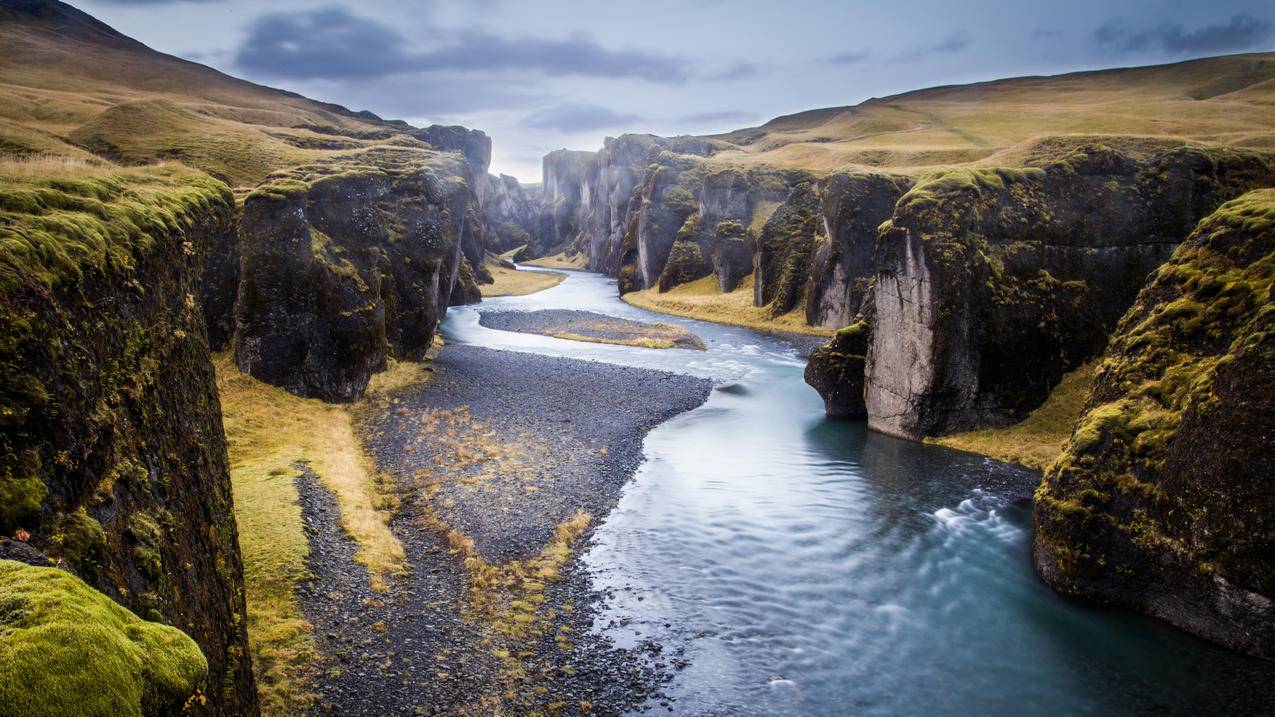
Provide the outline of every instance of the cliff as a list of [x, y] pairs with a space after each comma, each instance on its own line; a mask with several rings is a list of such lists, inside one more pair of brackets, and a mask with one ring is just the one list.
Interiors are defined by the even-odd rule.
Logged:
[[468, 168], [458, 154], [406, 148], [379, 148], [278, 173], [246, 197], [240, 231], [242, 274], [237, 312], [236, 362], [244, 372], [300, 395], [347, 402], [359, 398], [373, 373], [384, 368], [388, 357], [418, 361], [431, 344], [437, 323], [444, 315], [465, 258], [472, 267], [482, 265], [483, 255], [468, 257], [462, 250], [481, 229], [475, 199], [467, 184]]
[[949, 170], [924, 177], [899, 202], [877, 240], [874, 302], [870, 311], [873, 339], [867, 358], [866, 401], [871, 429], [911, 439], [1016, 422], [1040, 404], [1065, 373], [1101, 352], [1112, 329], [1133, 300], [1147, 275], [1163, 262], [1200, 219], [1226, 200], [1275, 180], [1275, 165], [1266, 155], [1236, 150], [1176, 149], [1141, 161], [1102, 147], [1088, 147], [1038, 169]]
[[1048, 470], [1036, 495], [1034, 559], [1039, 573], [1052, 587], [1069, 594], [1141, 610], [1201, 636], [1256, 655], [1275, 658], [1275, 494], [1270, 483], [1275, 475], [1275, 330], [1275, 191], [1267, 188], [1227, 203], [1202, 222], [1166, 263], [1153, 274], [1117, 327], [1086, 407], [1060, 459]]
[[197, 713], [256, 714], [256, 694], [245, 634], [243, 579], [219, 407], [200, 302], [200, 271], [206, 251], [232, 231], [233, 201], [228, 187], [198, 172], [174, 166], [114, 171], [74, 166], [69, 170], [51, 167], [42, 179], [0, 174], [0, 535], [29, 530], [31, 547], [59, 561], [98, 590], [143, 617], [178, 627], [196, 641], [208, 660], [207, 702]]

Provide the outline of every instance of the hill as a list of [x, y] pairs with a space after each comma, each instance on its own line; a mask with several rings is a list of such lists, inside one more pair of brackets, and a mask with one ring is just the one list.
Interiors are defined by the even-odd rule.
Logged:
[[47, 153], [77, 157], [99, 156], [127, 165], [174, 159], [203, 170], [236, 186], [254, 185], [273, 170], [380, 143], [427, 146], [408, 135], [406, 125], [234, 78], [202, 65], [157, 52], [68, 5], [50, 0], [0, 0], [0, 153], [21, 155]]
[[1209, 58], [1164, 65], [1006, 79], [966, 85], [935, 87], [867, 101], [854, 106], [817, 109], [774, 119], [759, 127], [739, 130], [711, 137], [728, 144], [714, 156], [720, 162], [808, 169], [817, 172], [857, 169], [911, 173], [943, 165], [1033, 166], [1057, 157], [1079, 144], [1096, 141], [1135, 154], [1186, 144], [1217, 145], [1275, 150], [1275, 52]]

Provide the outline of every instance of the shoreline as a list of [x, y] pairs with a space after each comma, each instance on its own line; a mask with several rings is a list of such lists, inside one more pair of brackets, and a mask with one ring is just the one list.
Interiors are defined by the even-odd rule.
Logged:
[[383, 479], [392, 517], [388, 525], [404, 547], [408, 569], [382, 592], [372, 591], [317, 482], [300, 475], [296, 480], [312, 548], [309, 566], [315, 578], [300, 590], [303, 614], [314, 624], [315, 643], [321, 653], [316, 714], [415, 714], [422, 709], [452, 714], [543, 711], [612, 714], [634, 709], [655, 696], [673, 675], [657, 645], [645, 643], [621, 650], [591, 630], [599, 596], [577, 558], [643, 460], [642, 443], [647, 430], [708, 400], [710, 381], [657, 371], [453, 344], [432, 361], [430, 381], [402, 389], [359, 419], [359, 432]]

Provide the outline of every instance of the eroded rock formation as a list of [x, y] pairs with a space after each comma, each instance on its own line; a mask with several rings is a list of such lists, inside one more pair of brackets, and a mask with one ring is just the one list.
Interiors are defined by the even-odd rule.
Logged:
[[361, 395], [372, 373], [382, 368], [388, 356], [410, 360], [420, 359], [432, 342], [436, 325], [447, 309], [464, 257], [472, 267], [485, 259], [463, 252], [471, 235], [481, 232], [475, 199], [467, 184], [467, 169], [457, 155], [405, 148], [379, 148], [281, 173], [246, 197], [240, 231], [242, 275], [237, 316], [236, 360], [242, 371], [298, 394], [346, 402]]
[[1154, 274], [1118, 325], [1086, 408], [1060, 458], [1048, 471], [1036, 495], [1034, 558], [1042, 578], [1062, 592], [1144, 611], [1206, 638], [1257, 655], [1275, 658], [1275, 391], [1275, 189], [1247, 194], [1211, 214]]
[[[0, 534], [31, 533], [24, 561], [38, 563], [31, 551], [43, 552], [137, 615], [182, 629], [197, 642], [208, 662], [207, 704], [192, 706], [197, 713], [255, 715], [258, 701], [247, 646], [243, 577], [220, 412], [201, 304], [200, 272], [207, 252], [232, 231], [233, 199], [227, 186], [200, 173], [174, 165], [78, 178], [4, 182], [0, 190]], [[5, 554], [23, 558], [22, 551], [6, 549]]]
[[1151, 271], [1164, 262], [1200, 218], [1228, 199], [1275, 180], [1275, 168], [1265, 156], [1243, 151], [1182, 149], [1139, 162], [1109, 149], [1082, 148], [1042, 169], [1006, 170], [953, 169], [928, 177], [903, 196], [877, 240], [873, 338], [867, 361], [866, 401], [870, 428], [909, 439], [1016, 422], [1040, 404], [1065, 373], [1102, 351], [1109, 334]]

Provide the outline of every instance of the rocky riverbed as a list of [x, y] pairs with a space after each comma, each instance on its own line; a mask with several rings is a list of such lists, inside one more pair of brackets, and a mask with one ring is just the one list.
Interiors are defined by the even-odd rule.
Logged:
[[480, 325], [492, 329], [544, 335], [565, 339], [664, 349], [669, 348], [704, 350], [705, 346], [700, 338], [683, 328], [663, 323], [648, 323], [619, 318], [587, 311], [552, 309], [533, 311], [487, 311], [480, 314]]
[[641, 461], [643, 434], [666, 419], [699, 405], [708, 397], [709, 381], [669, 373], [458, 345], [447, 347], [434, 363], [430, 382], [403, 392], [364, 420], [365, 441], [379, 468], [390, 477], [390, 496], [397, 504], [390, 527], [402, 543], [411, 569], [382, 593], [372, 591], [351, 542], [339, 531], [336, 505], [303, 468], [297, 480], [311, 538], [313, 579], [302, 593], [302, 604], [323, 657], [319, 714], [491, 714], [539, 711], [563, 714], [617, 714], [653, 699], [682, 662], [653, 643], [620, 650], [591, 632], [599, 596], [575, 558]]

